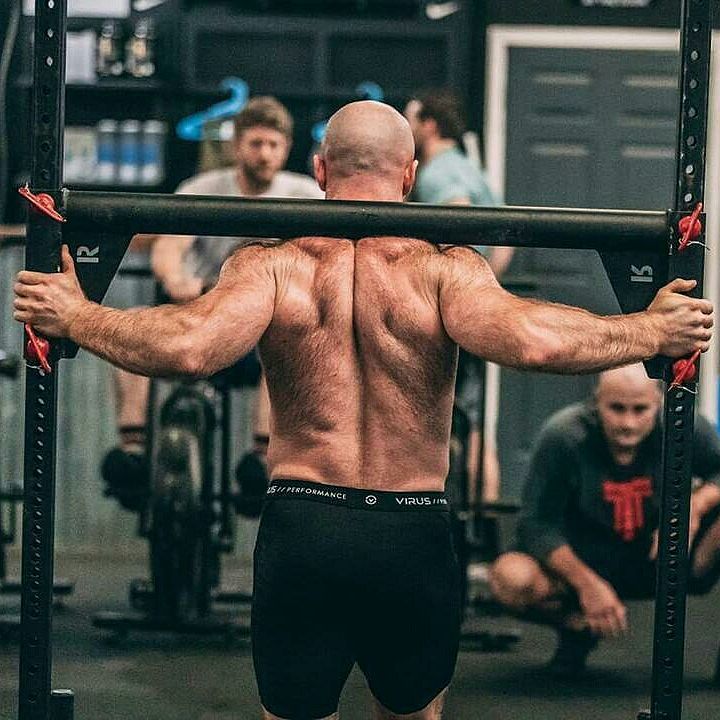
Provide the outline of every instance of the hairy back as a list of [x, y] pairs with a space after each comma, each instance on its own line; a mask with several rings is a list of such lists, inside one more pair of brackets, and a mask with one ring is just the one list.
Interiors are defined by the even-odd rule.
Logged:
[[423, 241], [392, 238], [366, 239], [357, 242], [319, 238], [303, 238], [274, 249], [277, 290], [273, 319], [260, 344], [272, 403], [272, 436], [270, 459], [273, 477], [290, 477], [376, 489], [441, 489], [447, 470], [447, 451], [457, 351], [444, 329], [439, 310], [437, 270], [439, 250]]

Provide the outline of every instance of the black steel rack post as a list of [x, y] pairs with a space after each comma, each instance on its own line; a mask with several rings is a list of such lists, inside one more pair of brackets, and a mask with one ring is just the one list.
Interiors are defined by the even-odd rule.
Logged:
[[[57, 360], [51, 355], [49, 375], [39, 368], [28, 367], [26, 375], [24, 485], [19, 712], [19, 720], [48, 720], [61, 715], [68, 719], [72, 713], [72, 695], [67, 691], [51, 694], [52, 658], [51, 646], [54, 550], [54, 524], [57, 409]], [[59, 206], [61, 199], [64, 121], [64, 86], [67, 9], [65, 0], [35, 0], [35, 44], [31, 182], [34, 191], [49, 194]], [[31, 208], [28, 219], [26, 254], [26, 269], [48, 272], [57, 271], [63, 226], [55, 220]]]
[[[652, 670], [651, 711], [640, 713], [641, 720], [680, 720], [682, 712], [686, 602], [689, 573], [688, 560], [688, 540], [691, 491], [696, 377], [674, 386], [672, 382], [672, 370], [668, 367], [664, 414], [661, 506]], [[667, 215], [670, 238], [669, 276], [696, 279], [698, 284], [692, 294], [701, 298], [704, 267], [704, 232], [683, 252], [678, 249], [679, 233], [677, 229], [680, 218], [688, 216], [704, 199], [705, 160], [712, 21], [712, 0], [683, 0], [681, 30], [680, 109], [674, 210]]]

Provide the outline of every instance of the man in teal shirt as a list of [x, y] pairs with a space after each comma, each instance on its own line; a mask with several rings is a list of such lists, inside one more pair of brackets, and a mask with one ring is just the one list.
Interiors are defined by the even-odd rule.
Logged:
[[[419, 165], [415, 188], [411, 199], [417, 202], [442, 205], [495, 206], [501, 204], [492, 192], [481, 168], [463, 152], [466, 127], [462, 105], [457, 95], [448, 90], [440, 89], [419, 94], [409, 101], [405, 110], [405, 116], [412, 128]], [[468, 419], [471, 429], [468, 441], [468, 473], [472, 483], [478, 472], [477, 463], [480, 438], [479, 430], [481, 409], [478, 402], [483, 379], [484, 369], [473, 359], [461, 352], [456, 389], [455, 404]], [[483, 471], [483, 497], [487, 500], [497, 499], [499, 476], [494, 438], [486, 438], [487, 449]], [[504, 273], [513, 255], [513, 248], [497, 247], [490, 249], [480, 246], [474, 246], [477, 251], [487, 256], [489, 264], [498, 278]]]
[[[466, 130], [461, 102], [455, 94], [447, 90], [437, 90], [419, 94], [406, 105], [405, 114], [412, 128], [418, 157], [420, 162], [415, 189], [412, 199], [418, 202], [430, 204], [492, 206], [500, 204], [490, 189], [484, 173], [463, 151], [463, 136]], [[486, 254], [484, 247], [476, 248], [489, 256], [489, 262], [497, 277], [503, 274], [513, 255], [513, 248], [495, 248]]]
[[489, 188], [484, 174], [460, 149], [456, 144], [439, 152], [427, 162], [420, 165], [416, 195], [419, 201], [431, 204], [462, 204], [482, 206], [489, 206], [498, 204]]

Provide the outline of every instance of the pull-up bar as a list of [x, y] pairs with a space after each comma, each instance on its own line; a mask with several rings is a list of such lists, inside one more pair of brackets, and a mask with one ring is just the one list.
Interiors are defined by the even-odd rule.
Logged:
[[600, 251], [632, 250], [667, 253], [667, 219], [665, 213], [652, 211], [586, 210], [514, 207], [478, 208], [371, 202], [250, 199], [170, 195], [114, 194], [65, 190], [64, 201], [69, 231], [91, 235], [100, 232], [129, 235], [140, 232], [172, 234], [292, 238], [312, 235], [356, 239], [377, 236], [419, 237], [435, 243], [470, 245], [594, 249]]

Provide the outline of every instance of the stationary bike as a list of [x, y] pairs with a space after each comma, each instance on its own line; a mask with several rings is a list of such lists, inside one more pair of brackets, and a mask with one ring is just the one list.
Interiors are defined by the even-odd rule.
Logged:
[[[518, 506], [509, 503], [472, 500], [471, 486], [468, 471], [468, 458], [471, 424], [467, 414], [456, 405], [453, 409], [450, 446], [449, 471], [446, 483], [446, 492], [452, 508], [452, 518], [455, 546], [460, 566], [460, 588], [463, 622], [461, 633], [461, 644], [464, 649], [485, 652], [507, 651], [521, 638], [514, 628], [502, 627], [487, 621], [502, 614], [500, 607], [488, 597], [473, 598], [470, 586], [470, 566], [481, 564], [486, 568], [500, 553], [500, 534], [499, 521], [502, 516], [517, 512]], [[484, 434], [485, 381], [480, 383], [477, 400], [481, 442], [478, 451], [478, 477], [474, 493], [482, 499], [483, 477], [483, 455], [482, 438]], [[478, 370], [484, 377], [485, 367], [480, 360], [467, 356], [464, 361], [478, 364]]]
[[[236, 637], [247, 634], [249, 628], [236, 617], [219, 613], [214, 607], [215, 600], [244, 602], [250, 598], [240, 593], [219, 593], [222, 554], [232, 551], [234, 544], [234, 515], [239, 497], [232, 491], [230, 463], [232, 433], [231, 422], [231, 388], [258, 382], [259, 366], [256, 360], [246, 358], [240, 368], [232, 368], [208, 380], [180, 383], [162, 404], [157, 423], [150, 417], [151, 436], [149, 446], [150, 488], [140, 519], [140, 534], [147, 539], [149, 551], [149, 578], [131, 581], [130, 602], [135, 614], [99, 613], [93, 620], [94, 625], [124, 635], [132, 629], [218, 634]], [[215, 459], [218, 429], [221, 443], [221, 469], [218, 477]]]
[[213, 459], [214, 449], [215, 413], [208, 388], [183, 384], [173, 392], [161, 409], [160, 428], [151, 463], [151, 490], [148, 508], [148, 535], [150, 555], [151, 585], [144, 594], [136, 584], [133, 591], [137, 606], [150, 604], [156, 616], [171, 619], [195, 619], [204, 617], [209, 613], [212, 589], [219, 583], [219, 554], [223, 548], [213, 516], [215, 500]]

